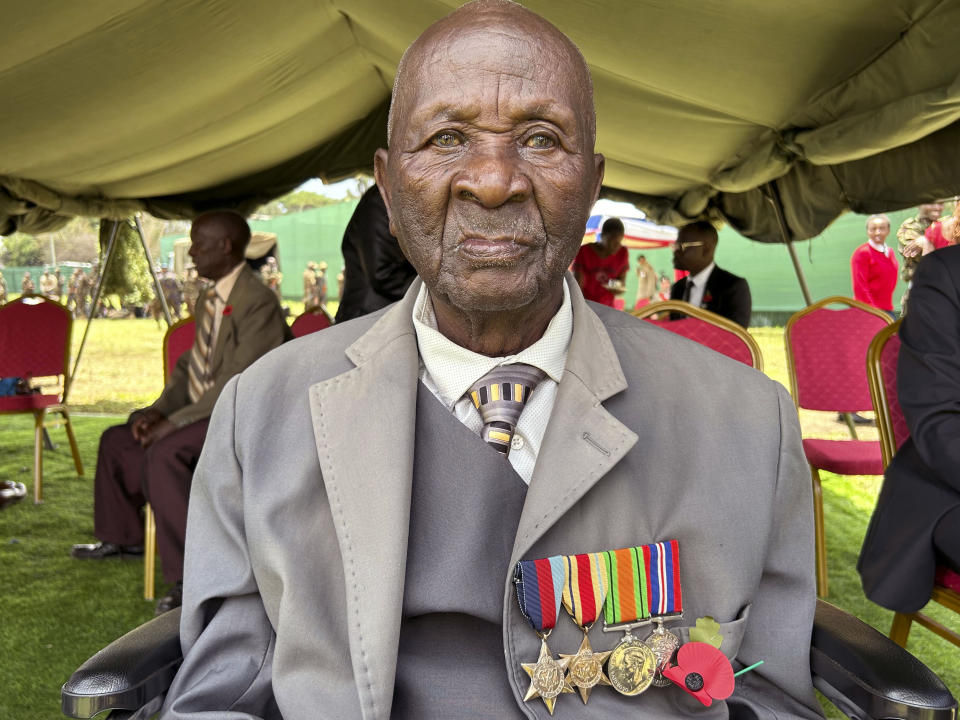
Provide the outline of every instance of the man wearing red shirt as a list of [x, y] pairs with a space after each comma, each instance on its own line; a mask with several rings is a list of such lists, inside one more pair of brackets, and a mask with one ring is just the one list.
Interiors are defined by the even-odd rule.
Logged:
[[856, 249], [851, 258], [852, 284], [855, 299], [885, 311], [894, 317], [892, 299], [898, 276], [898, 262], [892, 249], [884, 244], [890, 232], [890, 220], [885, 214], [869, 216], [866, 224], [868, 241]]

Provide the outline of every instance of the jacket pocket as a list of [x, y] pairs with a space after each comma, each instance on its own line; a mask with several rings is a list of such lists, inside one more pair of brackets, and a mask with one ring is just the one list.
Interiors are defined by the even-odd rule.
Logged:
[[[731, 662], [736, 656], [742, 642], [751, 605], [749, 604], [741, 609], [736, 618], [727, 622], [719, 622], [719, 631], [722, 637], [722, 643], [720, 649]], [[682, 643], [689, 642], [689, 632], [695, 625], [679, 627], [672, 629], [680, 638]], [[669, 623], [665, 628], [670, 629]]]

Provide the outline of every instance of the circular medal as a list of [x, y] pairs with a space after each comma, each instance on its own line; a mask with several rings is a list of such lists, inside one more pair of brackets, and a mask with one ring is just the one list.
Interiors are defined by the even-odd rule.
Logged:
[[651, 684], [657, 669], [657, 658], [652, 650], [642, 642], [632, 637], [628, 640], [622, 641], [611, 653], [608, 663], [608, 676], [613, 687], [623, 695], [634, 696], [644, 692]]
[[658, 687], [665, 687], [673, 684], [668, 680], [662, 677], [661, 672], [664, 667], [670, 660], [680, 645], [680, 641], [677, 636], [663, 628], [662, 623], [658, 626], [644, 642], [649, 647], [656, 657], [656, 673], [652, 684]]
[[563, 692], [566, 685], [564, 677], [564, 670], [556, 660], [549, 657], [541, 657], [534, 668], [531, 676], [532, 680], [532, 686], [542, 698], [547, 699], [555, 698]]

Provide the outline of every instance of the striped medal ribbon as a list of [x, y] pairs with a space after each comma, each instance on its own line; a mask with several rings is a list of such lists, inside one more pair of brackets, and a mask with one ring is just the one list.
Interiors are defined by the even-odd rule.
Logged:
[[657, 671], [652, 684], [661, 687], [669, 686], [671, 682], [660, 673], [680, 646], [680, 638], [664, 628], [664, 621], [676, 620], [683, 617], [679, 562], [679, 548], [677, 539], [643, 546], [648, 588], [648, 599], [650, 611], [656, 629], [643, 641], [654, 653], [657, 658]]
[[553, 715], [556, 699], [561, 694], [574, 692], [564, 674], [570, 661], [565, 659], [557, 660], [553, 658], [546, 641], [556, 624], [560, 607], [560, 602], [566, 578], [566, 567], [562, 555], [548, 558], [518, 562], [515, 571], [514, 580], [520, 612], [541, 639], [541, 646], [538, 660], [533, 663], [521, 663], [522, 669], [532, 678], [524, 702], [540, 697], [545, 704], [549, 713]]
[[584, 703], [588, 701], [592, 688], [598, 685], [611, 685], [603, 670], [603, 666], [611, 652], [593, 652], [588, 637], [589, 630], [602, 613], [610, 584], [607, 564], [602, 553], [590, 553], [563, 557], [567, 575], [562, 594], [563, 607], [584, 634], [578, 652], [572, 655], [559, 655], [563, 659], [568, 660], [568, 682], [577, 688]]
[[[678, 541], [672, 540], [652, 544], [603, 552], [611, 587], [604, 610], [604, 632], [624, 630], [620, 644], [612, 651], [608, 664], [608, 676], [615, 689], [625, 695], [632, 696], [643, 692], [652, 684], [661, 685], [665, 682], [659, 672], [679, 645], [679, 639], [663, 628], [663, 620], [682, 617], [682, 596], [680, 582]], [[632, 635], [632, 630], [653, 621], [658, 626], [644, 642]]]

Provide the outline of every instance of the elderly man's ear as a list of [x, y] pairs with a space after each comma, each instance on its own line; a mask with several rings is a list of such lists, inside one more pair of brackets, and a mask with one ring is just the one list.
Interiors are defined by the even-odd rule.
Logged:
[[382, 148], [375, 151], [374, 164], [374, 177], [385, 205], [388, 216], [390, 233], [395, 237], [398, 237], [397, 230], [392, 212], [389, 186], [387, 178], [388, 151]]

